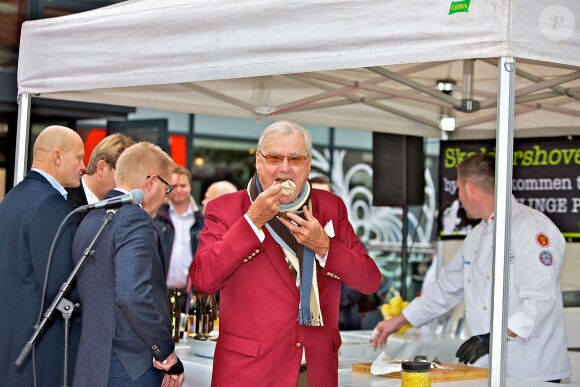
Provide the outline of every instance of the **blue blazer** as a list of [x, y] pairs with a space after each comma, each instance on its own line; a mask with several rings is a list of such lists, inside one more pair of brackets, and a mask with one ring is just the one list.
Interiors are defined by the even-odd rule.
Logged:
[[[48, 255], [53, 239], [60, 224], [70, 211], [65, 199], [41, 174], [31, 170], [24, 180], [13, 188], [0, 204], [0, 320], [0, 386], [33, 386], [31, 353], [19, 369], [13, 364], [26, 343], [31, 337], [39, 315], [39, 311]], [[37, 381], [39, 386], [62, 386], [63, 327], [60, 312], [56, 311], [53, 317], [45, 327], [37, 340], [35, 352]], [[71, 247], [75, 229], [74, 222], [70, 222], [64, 229], [52, 259], [44, 310], [48, 308], [73, 269]], [[72, 372], [80, 336], [80, 317], [78, 314], [71, 319], [71, 334], [69, 346], [69, 380], [72, 380]], [[79, 302], [74, 288], [66, 297], [73, 302]]]
[[[130, 377], [135, 380], [152, 367], [152, 357], [163, 361], [174, 351], [163, 258], [160, 254], [158, 233], [151, 218], [139, 205], [128, 204], [119, 208], [94, 246], [95, 255], [87, 258], [78, 273], [77, 279], [83, 312], [84, 323], [75, 371], [74, 386], [107, 386], [111, 354], [113, 350]], [[74, 239], [73, 253], [77, 262], [103, 223], [105, 209], [91, 211], [82, 221]], [[108, 193], [107, 198], [118, 196], [121, 192], [113, 190]]]

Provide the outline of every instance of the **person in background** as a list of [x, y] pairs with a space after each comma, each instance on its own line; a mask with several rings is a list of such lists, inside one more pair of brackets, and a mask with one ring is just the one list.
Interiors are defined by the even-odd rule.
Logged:
[[203, 216], [191, 194], [191, 173], [183, 167], [176, 165], [171, 174], [171, 184], [174, 188], [167, 203], [161, 205], [155, 218], [155, 222], [158, 230], [165, 260], [166, 283], [168, 288], [177, 290], [180, 308], [183, 312], [187, 311], [189, 298], [189, 269], [199, 242], [199, 235], [204, 224]]
[[[15, 362], [21, 351], [32, 336], [40, 314], [48, 308], [73, 269], [71, 246], [76, 227], [72, 221], [63, 226], [60, 242], [56, 244], [50, 267], [45, 295], [43, 291], [47, 262], [53, 240], [60, 225], [70, 211], [66, 201], [67, 193], [65, 189], [79, 186], [84, 166], [84, 147], [81, 137], [72, 129], [61, 126], [49, 126], [40, 133], [34, 144], [32, 168], [25, 178], [11, 190], [0, 204], [0, 292], [2, 296], [0, 302], [0, 341], [3, 347], [0, 353], [0, 386], [60, 386], [63, 382], [63, 331], [61, 314], [57, 311], [45, 326], [35, 343], [35, 350], [31, 352], [20, 367], [15, 367]], [[75, 312], [72, 316], [68, 360], [74, 364], [80, 335], [79, 314]], [[72, 302], [78, 302], [78, 296], [74, 289], [65, 296]], [[68, 379], [72, 378], [73, 367], [69, 367]], [[33, 356], [35, 361], [35, 382], [33, 375]]]
[[311, 386], [338, 385], [338, 352], [341, 342], [338, 326], [340, 287], [342, 281], [366, 293], [373, 293], [379, 286], [381, 275], [375, 263], [367, 254], [349, 222], [345, 205], [336, 195], [319, 190], [312, 190], [308, 180], [312, 157], [312, 139], [307, 129], [287, 121], [278, 121], [265, 128], [258, 142], [256, 156], [256, 173], [249, 182], [247, 189], [216, 198], [207, 205], [205, 224], [200, 237], [200, 243], [190, 271], [194, 286], [203, 293], [210, 294], [220, 290], [220, 333], [215, 352], [212, 379], [212, 386], [236, 385], [245, 386], [292, 386], [309, 381]]
[[126, 149], [118, 159], [115, 174], [116, 188], [108, 193], [106, 198], [113, 198], [139, 188], [144, 194], [142, 205], [126, 204], [113, 211], [102, 209], [92, 211], [82, 221], [75, 236], [73, 246], [73, 256], [80, 258], [101, 227], [107, 212], [112, 218], [94, 246], [95, 254], [87, 259], [78, 272], [77, 280], [84, 316], [83, 326], [73, 385], [98, 387], [115, 386], [180, 386], [184, 380], [183, 367], [174, 350], [163, 259], [161, 255], [158, 233], [152, 220], [161, 204], [165, 202], [173, 188], [169, 183], [173, 162], [170, 157], [157, 146], [146, 142], [140, 142]]
[[[73, 210], [84, 205], [94, 203], [103, 200], [107, 192], [115, 187], [114, 174], [117, 160], [122, 152], [127, 148], [135, 143], [133, 139], [121, 133], [116, 133], [106, 137], [98, 143], [91, 153], [85, 175], [82, 176], [80, 185], [75, 188], [67, 188], [68, 195], [67, 200], [68, 204]], [[76, 219], [77, 226], [86, 214], [78, 213]]]
[[[379, 304], [379, 297], [374, 293], [367, 295], [349, 287], [343, 282], [341, 285], [339, 321], [339, 330], [355, 330], [366, 329], [367, 327], [363, 327], [363, 319], [366, 325], [367, 313], [370, 318], [372, 314], [376, 315], [371, 319], [369, 329], [371, 329], [377, 321], [377, 316], [382, 319], [381, 315], [377, 308]], [[329, 192], [333, 192], [330, 180], [326, 175], [318, 175], [310, 178], [312, 188], [324, 190]]]
[[[511, 205], [511, 223], [509, 263], [509, 298], [507, 329], [507, 377], [557, 382], [570, 376], [570, 364], [567, 353], [560, 276], [565, 249], [565, 240], [558, 228], [542, 213], [519, 203], [512, 196]], [[457, 166], [459, 199], [470, 219], [482, 219], [469, 233], [461, 247], [441, 273], [439, 279], [397, 316], [379, 323], [376, 328], [377, 335], [373, 340], [374, 346], [385, 344], [387, 337], [407, 323], [420, 326], [449, 311], [464, 300], [466, 307], [466, 320], [474, 336], [461, 345], [457, 352], [458, 361], [484, 367], [488, 366], [492, 305], [495, 163], [494, 157], [483, 153], [477, 153], [466, 158]]]
[[218, 181], [211, 184], [207, 189], [205, 193], [205, 196], [201, 203], [203, 208], [203, 212], [205, 215], [205, 209], [208, 203], [212, 200], [222, 195], [232, 193], [238, 190], [236, 186], [232, 183], [223, 179], [222, 181]]
[[312, 188], [317, 189], [323, 190], [329, 192], [333, 192], [330, 180], [329, 179], [326, 175], [318, 175], [311, 178], [310, 177], [310, 181]]

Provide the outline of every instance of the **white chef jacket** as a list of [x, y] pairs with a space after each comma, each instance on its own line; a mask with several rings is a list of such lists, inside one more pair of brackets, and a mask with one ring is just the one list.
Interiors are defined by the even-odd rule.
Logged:
[[[565, 249], [565, 240], [556, 226], [542, 213], [519, 203], [512, 196], [511, 240], [509, 260], [509, 285], [508, 328], [519, 336], [516, 340], [510, 340], [507, 344], [507, 376], [512, 377], [546, 381], [567, 378], [571, 373], [566, 344], [560, 276]], [[494, 215], [490, 219], [479, 224], [469, 233], [461, 247], [442, 272], [438, 281], [430, 286], [421, 297], [414, 299], [402, 313], [415, 326], [420, 326], [445, 313], [464, 301], [466, 321], [474, 335], [489, 333], [491, 324], [492, 279]], [[478, 360], [474, 365], [488, 367], [488, 355]]]

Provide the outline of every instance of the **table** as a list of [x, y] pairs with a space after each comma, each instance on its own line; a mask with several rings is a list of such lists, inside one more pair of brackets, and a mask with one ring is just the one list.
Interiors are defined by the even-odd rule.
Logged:
[[[401, 380], [398, 379], [359, 373], [355, 373], [351, 371], [352, 364], [362, 361], [359, 359], [345, 358], [341, 357], [339, 360], [339, 372], [338, 385], [341, 387], [401, 387]], [[469, 380], [448, 382], [434, 383], [431, 385], [434, 387], [488, 387], [488, 379], [477, 379], [475, 380]], [[506, 387], [553, 387], [558, 384], [543, 382], [537, 382], [526, 380], [506, 378]], [[571, 383], [569, 384], [564, 384], [561, 386], [580, 386], [580, 383]]]
[[[391, 356], [398, 358], [409, 358], [419, 354], [425, 355], [430, 359], [437, 355], [444, 362], [456, 363], [455, 352], [464, 339], [434, 334], [417, 333], [395, 334], [389, 337], [386, 348], [374, 350], [368, 341], [371, 331], [342, 331], [341, 335], [343, 343], [339, 351], [339, 368], [338, 373], [339, 387], [355, 387], [393, 386], [400, 387], [400, 380], [352, 372], [352, 363], [373, 362], [383, 350]], [[213, 359], [196, 356], [185, 342], [176, 345], [176, 352], [184, 365], [186, 377], [183, 387], [210, 387]], [[506, 386], [513, 387], [554, 387], [551, 383], [518, 380], [509, 378], [506, 382]], [[461, 387], [488, 387], [488, 379], [478, 379], [480, 380], [446, 382], [444, 386]], [[580, 386], [580, 383], [571, 383], [564, 386]], [[432, 385], [444, 387], [441, 383], [436, 383]]]
[[184, 343], [176, 344], [175, 352], [182, 362], [185, 370], [185, 379], [183, 387], [210, 387], [213, 365], [213, 359], [201, 357], [194, 355], [189, 346]]
[[455, 356], [456, 351], [464, 341], [464, 339], [449, 335], [444, 335], [414, 330], [409, 330], [403, 334], [396, 333], [389, 336], [386, 347], [374, 349], [369, 342], [371, 331], [341, 331], [342, 344], [339, 350], [339, 356], [350, 358], [362, 359], [368, 361], [374, 361], [383, 351], [393, 358], [402, 359], [412, 359], [417, 355], [425, 355], [430, 360], [438, 356], [440, 361], [450, 363], [457, 363], [457, 359]]

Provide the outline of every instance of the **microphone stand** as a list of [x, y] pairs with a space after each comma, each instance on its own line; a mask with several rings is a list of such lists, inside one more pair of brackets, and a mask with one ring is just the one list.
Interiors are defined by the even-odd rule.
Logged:
[[[93, 248], [102, 233], [115, 214], [117, 210], [111, 210], [106, 212], [103, 222], [97, 233], [89, 245], [84, 251], [80, 259], [67, 279], [61, 286], [59, 292], [49, 307], [44, 314], [40, 323], [34, 326], [35, 331], [30, 339], [22, 350], [15, 362], [16, 367], [20, 367], [30, 352], [39, 335], [50, 318], [57, 308], [61, 312], [63, 319], [64, 334], [63, 343], [63, 383], [62, 387], [68, 387], [68, 354], [70, 323], [70, 319], [75, 307], [78, 307], [78, 304], [75, 305], [64, 297], [70, 288], [72, 282], [88, 256], [93, 256], [95, 252]], [[67, 221], [66, 217], [63, 222]]]

